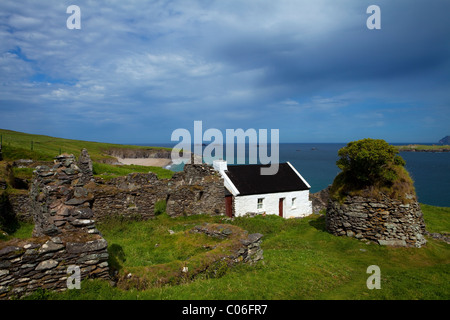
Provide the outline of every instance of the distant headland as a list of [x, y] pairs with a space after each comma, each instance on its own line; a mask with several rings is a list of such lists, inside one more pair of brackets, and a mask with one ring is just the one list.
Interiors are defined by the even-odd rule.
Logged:
[[438, 144], [429, 145], [411, 144], [408, 145], [396, 146], [397, 148], [400, 152], [437, 152], [435, 153], [442, 152], [450, 152], [450, 136], [447, 136], [439, 140]]

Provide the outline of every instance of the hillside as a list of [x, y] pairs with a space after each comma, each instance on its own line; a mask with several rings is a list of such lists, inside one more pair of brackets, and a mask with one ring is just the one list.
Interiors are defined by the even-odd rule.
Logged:
[[439, 141], [440, 144], [445, 145], [450, 145], [450, 136], [447, 136], [443, 138]]
[[92, 160], [96, 162], [105, 163], [111, 163], [116, 159], [111, 155], [121, 149], [127, 150], [128, 154], [133, 150], [142, 154], [151, 154], [161, 152], [166, 153], [172, 149], [166, 148], [115, 144], [87, 141], [59, 138], [42, 135], [31, 134], [2, 129], [0, 129], [1, 142], [2, 146], [2, 151], [4, 160], [30, 159], [41, 161], [51, 161], [57, 155], [64, 153], [78, 155], [81, 149], [85, 148], [88, 150]]
[[[33, 169], [36, 165], [44, 164], [52, 160], [58, 155], [64, 153], [72, 154], [78, 157], [83, 147], [87, 149], [93, 162], [93, 168], [94, 174], [103, 178], [108, 179], [129, 174], [133, 172], [153, 172], [157, 174], [159, 178], [170, 178], [174, 172], [160, 167], [133, 165], [118, 165], [116, 157], [118, 155], [137, 158], [170, 158], [171, 148], [125, 145], [77, 140], [67, 139], [48, 136], [25, 133], [2, 129], [0, 129], [1, 154], [3, 159], [0, 159], [0, 184], [2, 184], [2, 189], [8, 188], [10, 192], [16, 189], [26, 189], [32, 175]], [[31, 162], [22, 162], [20, 168], [13, 165], [13, 162], [21, 159], [34, 160]]]

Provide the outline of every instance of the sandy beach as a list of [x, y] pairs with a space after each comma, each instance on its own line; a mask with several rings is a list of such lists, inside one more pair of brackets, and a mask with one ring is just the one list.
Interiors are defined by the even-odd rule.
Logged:
[[122, 164], [127, 165], [139, 165], [146, 166], [165, 167], [172, 163], [171, 159], [161, 158], [117, 158], [117, 161]]

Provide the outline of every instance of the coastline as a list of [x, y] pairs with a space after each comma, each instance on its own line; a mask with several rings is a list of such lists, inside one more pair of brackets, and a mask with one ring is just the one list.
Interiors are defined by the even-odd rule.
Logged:
[[404, 145], [396, 146], [399, 152], [430, 152], [435, 153], [450, 152], [450, 145], [425, 145], [411, 144], [409, 145]]
[[[120, 165], [132, 165], [149, 166], [165, 168], [170, 170], [173, 164], [174, 164], [171, 158], [124, 158], [118, 157], [116, 156], [117, 163], [115, 164]], [[191, 154], [192, 160], [198, 163], [202, 162], [202, 157], [199, 155], [195, 154]]]
[[122, 158], [116, 157], [117, 159], [118, 164], [123, 165], [136, 165], [147, 166], [162, 167], [166, 167], [172, 164], [172, 163], [171, 159], [163, 158]]

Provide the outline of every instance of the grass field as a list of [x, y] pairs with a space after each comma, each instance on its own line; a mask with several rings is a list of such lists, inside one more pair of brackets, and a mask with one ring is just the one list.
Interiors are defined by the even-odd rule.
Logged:
[[117, 177], [126, 175], [130, 173], [136, 173], [134, 172], [145, 173], [151, 172], [156, 173], [159, 179], [164, 179], [171, 178], [175, 172], [159, 167], [150, 166], [130, 165], [112, 165], [101, 163], [97, 163], [93, 162], [93, 170], [94, 176], [100, 176], [104, 179], [109, 179]]
[[[38, 161], [52, 161], [54, 157], [62, 153], [74, 154], [77, 158], [83, 148], [87, 149], [93, 162], [93, 167], [94, 175], [100, 176], [105, 179], [109, 179], [135, 172], [155, 172], [160, 179], [169, 178], [173, 175], [172, 171], [163, 168], [150, 166], [124, 165], [114, 165], [103, 163], [105, 160], [114, 158], [107, 154], [107, 150], [124, 148], [125, 149], [142, 149], [171, 150], [167, 148], [125, 145], [121, 145], [86, 141], [57, 138], [47, 136], [31, 134], [0, 129], [0, 134], [2, 142], [2, 153], [5, 161], [11, 161], [19, 159], [32, 159]], [[13, 168], [14, 173], [14, 177], [22, 179], [31, 179], [33, 170], [32, 168]], [[1, 165], [0, 166], [0, 178], [5, 178], [2, 174]]]
[[420, 151], [436, 151], [445, 150], [450, 151], [450, 145], [403, 145], [401, 146], [396, 146], [396, 148], [400, 151], [409, 151], [413, 150]]
[[[249, 231], [263, 233], [264, 261], [254, 266], [242, 265], [232, 268], [221, 278], [195, 280], [185, 284], [152, 288], [144, 291], [131, 290], [125, 291], [110, 286], [107, 281], [95, 280], [82, 281], [81, 290], [72, 290], [61, 293], [39, 293], [28, 298], [68, 299], [139, 299], [240, 300], [244, 299], [259, 300], [313, 300], [322, 299], [329, 300], [340, 299], [363, 300], [372, 299], [405, 300], [415, 299], [446, 300], [450, 299], [450, 245], [430, 238], [424, 248], [394, 248], [365, 243], [352, 238], [334, 236], [325, 231], [325, 216], [313, 215], [302, 219], [284, 219], [274, 216], [235, 219], [231, 223]], [[109, 244], [110, 263], [124, 267], [136, 267], [184, 259], [199, 252], [203, 239], [197, 239], [191, 243], [179, 237], [180, 232], [204, 222], [220, 222], [223, 217], [196, 216], [177, 218], [170, 218], [163, 214], [156, 219], [138, 222], [115, 220], [97, 224]], [[432, 231], [449, 232], [450, 208], [422, 206], [428, 230]], [[381, 271], [381, 289], [369, 290], [365, 283], [369, 276], [366, 272], [369, 265], [378, 265]], [[175, 231], [173, 237], [169, 234], [168, 229]]]
[[139, 146], [123, 145], [86, 141], [57, 138], [48, 136], [31, 134], [2, 129], [0, 129], [0, 134], [3, 148], [2, 149], [4, 160], [29, 159], [47, 161], [51, 161], [56, 156], [62, 153], [74, 154], [77, 158], [83, 148], [87, 149], [93, 161], [98, 162], [105, 159], [112, 158], [106, 154], [107, 150], [116, 148], [139, 149], [167, 149], [167, 148]]

